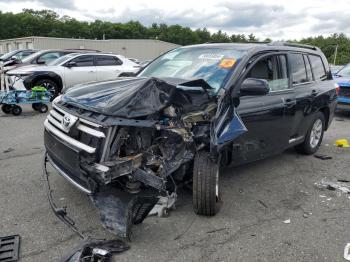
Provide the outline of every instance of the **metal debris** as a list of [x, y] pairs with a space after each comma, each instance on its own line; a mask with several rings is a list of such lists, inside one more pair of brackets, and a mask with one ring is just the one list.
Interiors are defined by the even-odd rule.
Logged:
[[350, 247], [350, 243], [347, 243], [347, 244], [344, 249], [344, 259], [347, 259], [345, 260], [350, 261], [350, 255], [349, 251]]
[[321, 154], [314, 154], [314, 157], [322, 160], [328, 160], [333, 158], [330, 156], [325, 155]]
[[284, 221], [283, 222], [283, 223], [288, 224], [292, 223], [291, 222], [291, 221], [292, 220], [288, 219]]
[[[349, 194], [350, 192], [350, 185], [346, 183], [337, 181], [331, 181], [325, 178], [320, 181], [320, 182], [314, 184], [319, 188], [325, 188], [329, 190], [336, 191], [336, 190], [344, 193]], [[321, 195], [320, 196], [321, 198]]]

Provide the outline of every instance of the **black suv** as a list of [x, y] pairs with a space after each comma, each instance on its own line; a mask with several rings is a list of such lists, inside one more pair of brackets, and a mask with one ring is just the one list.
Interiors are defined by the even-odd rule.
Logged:
[[168, 209], [176, 198], [176, 189], [179, 184], [193, 185], [193, 210], [200, 215], [212, 216], [217, 213], [220, 202], [219, 171], [221, 166], [236, 165], [265, 158], [293, 147], [302, 154], [314, 154], [322, 142], [324, 131], [328, 129], [333, 118], [337, 96], [328, 63], [323, 53], [316, 47], [284, 43], [265, 44], [208, 44], [180, 47], [161, 56], [152, 62], [135, 77], [121, 78], [119, 80], [89, 84], [71, 90], [54, 100], [52, 111], [45, 122], [45, 135], [46, 158], [62, 176], [85, 193], [89, 194], [100, 211], [103, 224], [109, 229], [122, 236], [128, 236], [131, 225], [142, 221], [156, 204]]

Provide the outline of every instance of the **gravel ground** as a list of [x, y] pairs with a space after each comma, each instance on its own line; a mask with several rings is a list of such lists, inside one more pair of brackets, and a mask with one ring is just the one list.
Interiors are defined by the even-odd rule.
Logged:
[[[335, 140], [341, 138], [350, 139], [350, 113], [341, 113], [336, 116], [330, 129], [326, 134], [319, 152], [333, 157], [329, 160], [323, 160], [310, 156], [301, 156], [291, 149], [281, 155], [241, 167], [222, 170], [221, 185], [224, 202], [219, 214], [211, 218], [197, 216], [192, 212], [190, 191], [180, 190], [176, 210], [172, 211], [168, 218], [149, 217], [140, 225], [133, 227], [133, 239], [130, 250], [114, 257], [114, 261], [274, 261], [344, 261], [343, 256], [344, 247], [350, 240], [350, 231], [348, 227], [350, 223], [349, 195], [314, 186], [324, 178], [349, 180], [350, 152], [348, 148], [338, 148], [334, 146]], [[0, 231], [2, 236], [16, 234], [21, 235], [21, 246], [20, 253], [21, 261], [56, 261], [79, 243], [80, 239], [54, 216], [49, 206], [43, 186], [41, 166], [43, 151], [43, 123], [45, 116], [34, 112], [27, 106], [20, 118], [0, 113], [0, 205]], [[72, 187], [59, 176], [52, 174], [52, 182], [58, 203], [67, 204], [72, 216], [80, 227], [91, 235], [101, 237], [111, 237], [100, 225], [98, 216], [89, 199]]]

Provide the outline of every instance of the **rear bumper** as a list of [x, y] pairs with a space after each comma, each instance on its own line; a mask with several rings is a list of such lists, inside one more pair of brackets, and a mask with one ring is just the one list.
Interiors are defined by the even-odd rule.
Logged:
[[344, 110], [349, 110], [350, 108], [350, 98], [346, 97], [338, 97], [337, 100], [338, 101], [337, 105], [337, 109]]

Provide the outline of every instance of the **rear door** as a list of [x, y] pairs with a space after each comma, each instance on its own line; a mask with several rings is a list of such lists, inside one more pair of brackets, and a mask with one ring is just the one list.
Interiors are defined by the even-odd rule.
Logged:
[[122, 72], [122, 67], [123, 63], [118, 57], [110, 55], [96, 55], [95, 58], [96, 63], [97, 79], [98, 81], [111, 80], [116, 79]]
[[[65, 87], [67, 88], [75, 85], [85, 83], [97, 81], [97, 77], [96, 68], [94, 64], [94, 59], [93, 55], [82, 55], [80, 56], [72, 59], [66, 63], [65, 62], [64, 77]], [[68, 64], [70, 62], [74, 62], [74, 66], [69, 67]]]
[[246, 75], [245, 78], [255, 78], [268, 80], [270, 90], [269, 94], [262, 96], [244, 96], [240, 98], [240, 106], [236, 109], [248, 131], [236, 140], [233, 145], [233, 152], [232, 156], [235, 163], [241, 163], [253, 161], [281, 152], [288, 147], [290, 137], [289, 133], [295, 114], [295, 107], [296, 103], [294, 91], [291, 87], [287, 59], [287, 54], [282, 53], [277, 55], [269, 55], [259, 59]]

